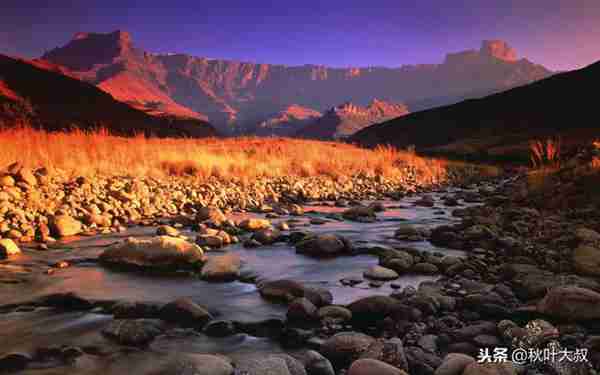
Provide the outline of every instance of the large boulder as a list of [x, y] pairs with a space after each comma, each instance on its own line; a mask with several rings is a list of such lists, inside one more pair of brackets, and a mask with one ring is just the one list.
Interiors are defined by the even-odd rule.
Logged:
[[329, 305], [333, 302], [333, 297], [331, 293], [324, 289], [312, 287], [308, 287], [296, 281], [285, 279], [279, 280], [267, 281], [260, 284], [258, 288], [262, 297], [266, 299], [282, 302], [290, 302], [298, 298], [306, 298], [316, 306], [319, 307]]
[[161, 236], [150, 239], [143, 239], [129, 238], [106, 249], [99, 257], [100, 262], [111, 265], [140, 267], [154, 269], [190, 268], [195, 267], [200, 263], [204, 261], [204, 255], [201, 248], [183, 239], [166, 236]]
[[353, 362], [361, 357], [375, 341], [374, 338], [365, 334], [357, 332], [341, 332], [331, 337], [324, 342], [321, 348], [321, 352], [326, 358], [330, 360], [334, 367], [339, 370], [348, 366]]
[[594, 245], [584, 244], [576, 248], [573, 254], [573, 263], [576, 271], [581, 274], [591, 276], [600, 277], [600, 248]]
[[68, 215], [60, 215], [55, 217], [50, 220], [50, 227], [52, 234], [58, 237], [65, 237], [74, 236], [82, 232], [82, 223]]
[[6, 258], [10, 256], [19, 254], [22, 252], [12, 239], [0, 239], [0, 259]]
[[348, 371], [347, 375], [406, 375], [408, 374], [404, 371], [379, 360], [371, 359], [360, 359], [354, 362], [353, 362]]
[[212, 318], [212, 316], [208, 310], [202, 306], [198, 305], [188, 298], [180, 298], [163, 306], [159, 312], [160, 318], [165, 321], [181, 325], [181, 326], [202, 329]]
[[537, 308], [538, 312], [548, 315], [555, 318], [559, 318], [572, 321], [585, 320], [591, 320], [600, 319], [600, 293], [588, 289], [571, 286], [564, 286], [562, 287], [556, 287], [548, 291], [545, 297], [538, 303]]
[[316, 257], [331, 257], [341, 255], [347, 255], [352, 253], [352, 245], [348, 240], [335, 234], [318, 234], [320, 235], [312, 236], [303, 240], [296, 244], [296, 251], [301, 254]]
[[240, 276], [241, 260], [238, 254], [227, 254], [225, 255], [208, 257], [206, 264], [202, 267], [201, 275], [202, 279], [210, 281], [231, 281], [235, 280]]

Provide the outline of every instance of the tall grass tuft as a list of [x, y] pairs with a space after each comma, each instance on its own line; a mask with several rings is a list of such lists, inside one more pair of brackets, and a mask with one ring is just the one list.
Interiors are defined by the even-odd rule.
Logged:
[[541, 168], [545, 167], [556, 168], [560, 167], [561, 157], [561, 148], [562, 142], [560, 137], [555, 138], [549, 138], [545, 140], [534, 140], [530, 142], [531, 161], [534, 168]]

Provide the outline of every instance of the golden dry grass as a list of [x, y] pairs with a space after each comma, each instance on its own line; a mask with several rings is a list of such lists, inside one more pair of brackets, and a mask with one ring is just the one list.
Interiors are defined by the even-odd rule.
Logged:
[[206, 178], [213, 176], [225, 179], [240, 179], [245, 180], [263, 176], [276, 177], [291, 175], [305, 177], [324, 175], [334, 177], [360, 175], [379, 175], [391, 178], [406, 176], [408, 169], [417, 173], [419, 182], [425, 183], [443, 180], [446, 176], [446, 162], [442, 160], [421, 158], [412, 152], [395, 150], [388, 147], [368, 150], [342, 143], [276, 138], [186, 139], [164, 139], [139, 137], [129, 138], [115, 137], [104, 132], [86, 133], [79, 131], [67, 133], [51, 133], [25, 128], [0, 131], [0, 168], [17, 160], [27, 166], [62, 170], [72, 175], [91, 175], [95, 174], [144, 176], [159, 177], [169, 175], [190, 175]]
[[534, 168], [550, 167], [555, 168], [560, 166], [561, 158], [561, 150], [562, 142], [560, 138], [549, 138], [545, 140], [535, 140], [530, 142], [531, 160]]

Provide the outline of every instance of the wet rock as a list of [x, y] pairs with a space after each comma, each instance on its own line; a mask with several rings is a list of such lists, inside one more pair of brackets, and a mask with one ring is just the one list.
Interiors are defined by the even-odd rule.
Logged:
[[239, 359], [236, 363], [236, 368], [240, 373], [250, 375], [306, 375], [304, 368], [296, 359], [288, 355], [282, 354], [277, 355], [257, 356], [245, 356]]
[[343, 255], [348, 255], [352, 253], [352, 246], [350, 242], [343, 237], [333, 234], [320, 234], [309, 238], [308, 238], [296, 244], [296, 251], [301, 254], [317, 257], [329, 257]]
[[484, 335], [479, 335], [473, 338], [473, 342], [480, 347], [485, 348], [483, 347], [492, 348], [498, 347], [502, 345], [502, 341], [496, 336], [492, 335], [488, 335], [482, 334]]
[[437, 368], [434, 375], [461, 375], [466, 367], [476, 360], [472, 357], [464, 354], [458, 353], [449, 353], [443, 360], [441, 366]]
[[166, 236], [177, 237], [181, 234], [180, 233], [176, 228], [166, 225], [162, 225], [157, 228], [156, 233], [159, 236]]
[[85, 224], [90, 225], [95, 225], [98, 227], [110, 227], [112, 224], [111, 218], [107, 215], [103, 215], [95, 213], [91, 213], [86, 215], [85, 215], [83, 220]]
[[552, 317], [575, 321], [580, 320], [589, 320], [600, 319], [600, 293], [588, 289], [571, 286], [566, 286], [562, 287], [557, 287], [549, 290], [545, 297], [538, 303], [537, 308], [538, 312], [548, 315]]
[[433, 264], [424, 262], [416, 263], [413, 267], [413, 271], [416, 273], [430, 275], [439, 273], [439, 270], [437, 266]]
[[423, 196], [422, 198], [414, 203], [417, 206], [428, 207], [432, 207], [435, 205], [435, 201], [433, 197], [429, 196]]
[[164, 268], [170, 269], [177, 268], [188, 268], [196, 266], [204, 260], [204, 255], [202, 250], [196, 245], [188, 242], [182, 239], [166, 236], [161, 236], [150, 239], [141, 239], [129, 238], [108, 248], [99, 256], [99, 260], [105, 264], [123, 266], [128, 266], [159, 269]]
[[27, 354], [21, 353], [10, 353], [0, 357], [0, 371], [6, 371], [7, 373], [25, 370], [29, 363], [33, 360]]
[[162, 307], [162, 304], [156, 303], [135, 302], [123, 301], [115, 304], [110, 308], [110, 311], [113, 315], [115, 319], [146, 319], [157, 318]]
[[348, 309], [342, 306], [330, 305], [331, 306], [326, 306], [319, 309], [317, 313], [318, 317], [322, 320], [327, 322], [338, 323], [346, 323], [352, 319], [352, 312]]
[[283, 279], [279, 280], [269, 281], [261, 283], [258, 288], [262, 297], [267, 299], [284, 302], [290, 302], [297, 298], [305, 298], [312, 302], [315, 306], [320, 307], [329, 305], [333, 302], [333, 297], [329, 291], [321, 288], [307, 287], [298, 282], [291, 280]]
[[374, 210], [372, 207], [362, 206], [355, 206], [344, 211], [342, 214], [343, 217], [348, 220], [362, 222], [374, 222], [376, 219], [376, 215]]
[[227, 220], [226, 216], [223, 213], [219, 208], [213, 207], [202, 207], [197, 210], [196, 216], [196, 221], [200, 222], [209, 221], [219, 225]]
[[244, 240], [243, 246], [246, 248], [256, 248], [262, 246], [262, 244], [256, 240], [254, 239], [249, 239], [245, 241]]
[[288, 308], [287, 314], [287, 318], [289, 322], [304, 323], [314, 321], [317, 317], [317, 308], [312, 302], [305, 298], [297, 298], [291, 302]]
[[210, 281], [232, 281], [237, 279], [240, 276], [241, 260], [238, 254], [227, 254], [226, 255], [214, 256], [210, 256], [202, 268], [201, 273], [201, 278]]
[[117, 320], [113, 321], [101, 331], [104, 335], [114, 340], [123, 345], [140, 346], [145, 346], [155, 339], [159, 335], [163, 333], [163, 324], [160, 320], [140, 319], [135, 320]]
[[368, 325], [382, 320], [391, 315], [404, 315], [405, 311], [410, 309], [394, 298], [387, 296], [369, 296], [355, 301], [346, 307], [352, 312], [353, 319], [352, 320], [354, 324], [363, 325]]
[[267, 229], [262, 229], [257, 231], [253, 234], [252, 239], [258, 242], [263, 245], [269, 245], [274, 243], [278, 241], [282, 233], [277, 229], [273, 229], [269, 228]]
[[208, 336], [215, 337], [224, 337], [232, 335], [237, 332], [234, 322], [226, 320], [213, 320], [208, 323], [204, 328], [203, 332]]
[[394, 234], [395, 238], [406, 241], [421, 241], [426, 238], [426, 234], [424, 230], [417, 228], [412, 225], [408, 224], [404, 224], [397, 228]]
[[366, 352], [369, 347], [376, 340], [372, 337], [359, 332], [343, 332], [335, 335], [326, 340], [322, 345], [321, 352], [326, 358], [330, 360], [333, 365], [337, 370], [348, 366]]
[[377, 360], [371, 359], [360, 359], [354, 362], [353, 362], [347, 373], [349, 375], [407, 375], [406, 372], [401, 370], [386, 363]]
[[447, 349], [449, 352], [468, 355], [469, 356], [473, 356], [477, 355], [478, 351], [478, 347], [473, 344], [470, 342], [454, 342], [456, 343], [451, 343], [449, 344]]
[[217, 249], [223, 247], [224, 243], [222, 236], [206, 234], [203, 234], [196, 237], [196, 241], [195, 241], [198, 246], [208, 247]]
[[234, 375], [234, 368], [229, 360], [222, 356], [203, 354], [177, 354], [164, 363], [157, 366], [147, 374], [174, 375]]
[[0, 259], [2, 259], [6, 258], [10, 256], [16, 255], [21, 253], [21, 251], [14, 241], [10, 239], [0, 239]]
[[376, 265], [371, 267], [364, 272], [364, 277], [368, 279], [386, 281], [398, 279], [399, 277], [398, 273], [391, 269]]
[[576, 271], [581, 274], [586, 275], [600, 277], [600, 247], [595, 246], [591, 245], [581, 245], [576, 248], [573, 254], [573, 263]]
[[442, 361], [437, 355], [425, 351], [418, 347], [410, 346], [405, 348], [405, 350], [411, 371], [420, 374], [433, 374], [435, 369], [441, 365]]
[[581, 244], [587, 244], [591, 245], [596, 244], [600, 244], [600, 233], [594, 230], [587, 228], [578, 228], [575, 232], [575, 237], [577, 241]]
[[251, 322], [234, 322], [235, 327], [238, 331], [246, 333], [252, 336], [259, 337], [279, 338], [285, 328], [285, 323], [283, 320], [274, 318], [261, 321]]
[[247, 231], [256, 231], [269, 228], [271, 227], [271, 223], [269, 220], [263, 219], [252, 218], [250, 219], [246, 219], [242, 221], [239, 223], [239, 227]]
[[518, 375], [517, 367], [511, 362], [497, 363], [483, 363], [473, 362], [466, 367], [462, 375]]
[[50, 226], [51, 232], [54, 236], [59, 237], [65, 237], [74, 236], [82, 232], [82, 223], [68, 215], [60, 215], [53, 218], [50, 222]]
[[422, 349], [426, 351], [426, 352], [435, 353], [438, 351], [438, 336], [437, 336], [429, 334], [423, 336], [418, 340], [417, 345]]
[[43, 297], [36, 303], [41, 306], [52, 307], [69, 311], [83, 311], [88, 310], [93, 308], [94, 306], [91, 302], [81, 297], [74, 293], [59, 293], [55, 294], [51, 294]]
[[391, 269], [395, 271], [399, 274], [403, 274], [411, 270], [414, 260], [412, 255], [404, 251], [396, 250], [388, 252], [381, 256], [379, 262], [381, 266]]
[[468, 341], [479, 335], [486, 334], [493, 334], [497, 332], [497, 325], [492, 322], [484, 322], [475, 324], [463, 327], [453, 331], [451, 334], [455, 340], [460, 341]]
[[331, 362], [319, 353], [313, 350], [304, 350], [306, 351], [297, 352], [292, 354], [299, 362], [303, 364], [304, 368], [306, 369], [307, 375], [335, 375], [335, 372], [331, 363]]
[[181, 325], [181, 326], [201, 329], [212, 319], [212, 315], [203, 307], [195, 303], [188, 298], [181, 298], [163, 306], [159, 313], [160, 318], [165, 321]]
[[391, 339], [379, 339], [372, 343], [360, 357], [362, 359], [373, 359], [378, 360], [408, 372], [409, 368], [402, 340], [398, 338], [393, 338]]

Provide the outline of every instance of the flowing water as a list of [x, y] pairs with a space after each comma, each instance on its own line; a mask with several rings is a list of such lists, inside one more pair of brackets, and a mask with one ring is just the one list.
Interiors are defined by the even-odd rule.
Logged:
[[[268, 302], [260, 297], [255, 285], [240, 282], [222, 283], [209, 283], [195, 278], [154, 276], [108, 270], [93, 261], [58, 270], [54, 275], [42, 275], [28, 284], [1, 287], [0, 292], [1, 304], [30, 300], [41, 295], [60, 292], [75, 292], [85, 298], [100, 300], [152, 301], [165, 303], [180, 297], [188, 297], [206, 307], [219, 318], [241, 321], [256, 321], [285, 316], [285, 306]], [[262, 279], [291, 279], [326, 288], [332, 292], [335, 304], [345, 304], [369, 295], [388, 295], [393, 291], [389, 282], [378, 288], [369, 287], [367, 282], [351, 287], [342, 285], [339, 280], [349, 277], [360, 277], [365, 269], [377, 263], [377, 257], [362, 255], [329, 259], [316, 259], [296, 254], [294, 248], [285, 242], [253, 249], [246, 249], [238, 244], [226, 248], [227, 252], [238, 253], [243, 261], [243, 270], [250, 270]], [[105, 315], [75, 312], [63, 313], [41, 309], [30, 312], [16, 312], [0, 315], [0, 354], [10, 352], [30, 352], [38, 347], [57, 345], [72, 345], [82, 347], [93, 345], [102, 347], [109, 345], [99, 332], [113, 317]], [[360, 223], [348, 221], [331, 220], [321, 225], [307, 225], [311, 217], [327, 218], [330, 214], [343, 211], [342, 208], [315, 205], [305, 206], [307, 214], [298, 218], [298, 230], [305, 230], [315, 233], [336, 233], [349, 239], [357, 246], [369, 247], [403, 245], [460, 256], [461, 252], [436, 248], [426, 241], [406, 243], [395, 240], [393, 236], [395, 229], [402, 223], [429, 228], [455, 221], [449, 209], [417, 207], [411, 204], [420, 197], [411, 197], [398, 202], [385, 202], [386, 210], [378, 214], [377, 223]], [[150, 351], [159, 357], [165, 352], [218, 353], [234, 356], [249, 352], [276, 352], [281, 350], [276, 343], [264, 338], [257, 338], [241, 334], [225, 338], [210, 338], [201, 334], [183, 334], [173, 337], [159, 337], [151, 346]], [[17, 266], [32, 267], [36, 264], [71, 258], [95, 258], [109, 244], [128, 236], [144, 237], [153, 235], [155, 228], [135, 227], [121, 234], [85, 238], [66, 244], [63, 249], [44, 252], [25, 250], [25, 254], [11, 264]], [[68, 370], [63, 369], [27, 370], [30, 374], [91, 373], [120, 373], [118, 359], [110, 368], [98, 361], [84, 360]], [[407, 275], [395, 280], [395, 284], [416, 286], [422, 281], [435, 279], [435, 276]], [[263, 217], [258, 214], [243, 214], [247, 216]], [[283, 217], [272, 222], [291, 219]], [[135, 357], [126, 360], [135, 362]]]

